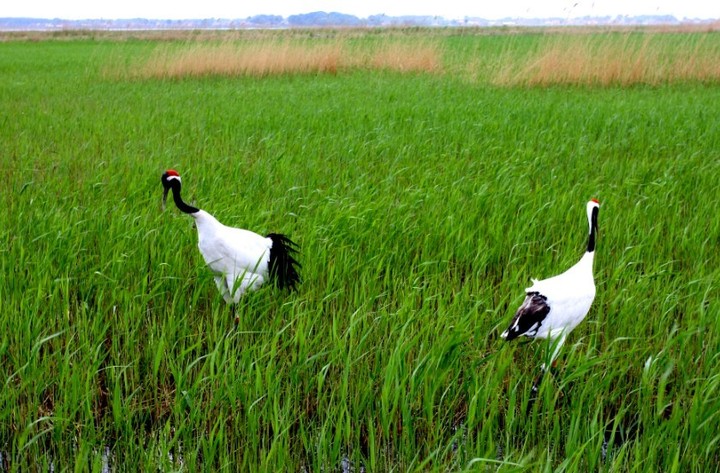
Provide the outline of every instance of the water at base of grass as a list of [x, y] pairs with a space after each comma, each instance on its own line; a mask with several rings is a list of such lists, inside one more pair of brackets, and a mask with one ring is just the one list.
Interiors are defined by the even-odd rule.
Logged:
[[[117, 470], [120, 465], [118, 463], [115, 455], [111, 450], [109, 446], [104, 446], [100, 454], [101, 458], [101, 473], [111, 473]], [[168, 460], [180, 469], [184, 468], [185, 464], [180, 447], [176, 453], [170, 452], [168, 454]], [[0, 451], [0, 473], [5, 473], [11, 471], [10, 464], [11, 464], [10, 457], [6, 452]], [[48, 472], [53, 473], [56, 471], [55, 461], [50, 458]], [[95, 452], [96, 456], [98, 453], [96, 450]], [[65, 468], [61, 468], [61, 470], [65, 470]]]

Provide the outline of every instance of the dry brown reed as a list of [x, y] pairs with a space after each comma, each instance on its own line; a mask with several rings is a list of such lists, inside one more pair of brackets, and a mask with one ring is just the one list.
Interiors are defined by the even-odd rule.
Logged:
[[427, 44], [417, 44], [413, 45], [403, 44], [388, 44], [371, 53], [366, 63], [370, 64], [372, 68], [393, 70], [403, 72], [439, 72], [441, 68], [441, 54], [437, 45]]
[[644, 85], [654, 86], [687, 82], [720, 84], [720, 42], [715, 37], [717, 24], [700, 27], [612, 28], [553, 28], [524, 30], [474, 29], [452, 30], [463, 36], [479, 36], [492, 33], [511, 36], [500, 51], [483, 48], [483, 54], [447, 49], [444, 42], [450, 30], [391, 29], [382, 31], [365, 29], [198, 32], [180, 41], [173, 35], [155, 38], [157, 45], [149, 56], [123, 67], [122, 71], [106, 69], [106, 77], [173, 78], [211, 76], [248, 76], [263, 77], [282, 74], [335, 74], [356, 70], [385, 70], [407, 73], [447, 74], [476, 83], [487, 83], [502, 87], [543, 87], [557, 85], [598, 86], [602, 87]]
[[267, 76], [291, 72], [300, 73], [316, 72], [331, 73], [337, 72], [339, 57], [338, 47], [333, 45], [308, 47], [295, 46], [287, 44], [264, 44], [240, 48], [231, 44], [214, 45], [196, 44], [178, 50], [171, 47], [156, 49], [149, 59], [136, 72], [139, 76], [171, 78], [191, 76], [222, 75], [226, 76], [243, 75]]
[[695, 36], [670, 38], [667, 34], [638, 34], [625, 33], [598, 35], [555, 35], [546, 37], [532, 54], [519, 54], [512, 50], [501, 57], [494, 70], [489, 72], [490, 82], [502, 86], [541, 86], [564, 85], [614, 86], [650, 85], [655, 86], [685, 82], [712, 83], [720, 82], [720, 50], [717, 45], [712, 46]]
[[440, 53], [437, 47], [431, 44], [420, 44], [386, 43], [374, 48], [350, 46], [341, 40], [311, 43], [281, 40], [252, 43], [225, 42], [218, 44], [196, 42], [180, 47], [169, 45], [157, 48], [147, 60], [134, 66], [131, 75], [144, 78], [172, 78], [204, 76], [264, 76], [284, 74], [331, 74], [354, 69], [385, 69], [403, 72], [435, 72], [439, 70]]

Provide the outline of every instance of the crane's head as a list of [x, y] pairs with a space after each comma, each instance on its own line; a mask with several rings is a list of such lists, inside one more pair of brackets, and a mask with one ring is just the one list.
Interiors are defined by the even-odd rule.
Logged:
[[174, 186], [180, 187], [181, 183], [181, 178], [178, 172], [172, 169], [168, 169], [161, 177], [161, 182], [163, 186], [163, 194], [162, 207], [164, 211], [165, 205], [168, 192]]

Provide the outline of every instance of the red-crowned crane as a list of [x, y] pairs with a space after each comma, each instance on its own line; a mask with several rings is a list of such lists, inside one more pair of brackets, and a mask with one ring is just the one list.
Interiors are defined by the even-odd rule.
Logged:
[[[594, 299], [596, 292], [593, 274], [593, 264], [598, 228], [599, 202], [593, 198], [587, 204], [587, 213], [589, 232], [586, 252], [576, 264], [561, 274], [544, 280], [533, 279], [533, 285], [525, 290], [526, 298], [517, 311], [508, 328], [500, 336], [509, 341], [521, 336], [533, 338], [549, 338], [554, 349], [548, 365], [554, 361], [567, 336], [586, 316]], [[547, 365], [543, 364], [540, 377], [533, 386], [533, 393], [537, 392], [538, 386]]]
[[174, 201], [179, 210], [194, 218], [198, 233], [198, 247], [206, 263], [215, 274], [215, 282], [224, 299], [228, 304], [237, 303], [246, 291], [257, 289], [270, 278], [278, 287], [293, 289], [301, 281], [298, 272], [300, 265], [293, 256], [297, 251], [297, 245], [285, 235], [272, 233], [265, 237], [248, 230], [229, 227], [224, 225], [207, 212], [189, 205], [181, 199], [181, 178], [177, 171], [171, 169], [162, 174], [161, 180], [163, 187], [163, 207], [164, 209], [168, 192], [172, 191]]

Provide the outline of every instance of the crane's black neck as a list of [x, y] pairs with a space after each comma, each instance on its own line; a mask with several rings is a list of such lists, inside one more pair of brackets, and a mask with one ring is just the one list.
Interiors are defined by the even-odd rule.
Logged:
[[185, 213], [191, 214], [195, 213], [199, 211], [199, 209], [189, 205], [182, 200], [181, 193], [181, 184], [177, 181], [173, 181], [170, 186], [172, 191], [174, 201], [179, 210]]
[[598, 224], [598, 219], [599, 209], [600, 208], [596, 207], [592, 209], [590, 225], [590, 231], [587, 248], [587, 252], [594, 252], [595, 250], [597, 234]]

